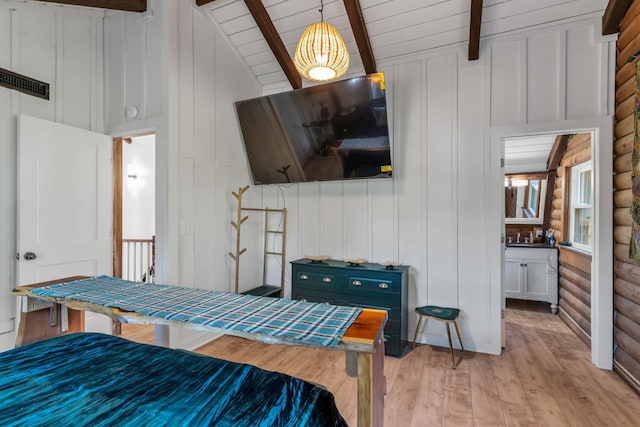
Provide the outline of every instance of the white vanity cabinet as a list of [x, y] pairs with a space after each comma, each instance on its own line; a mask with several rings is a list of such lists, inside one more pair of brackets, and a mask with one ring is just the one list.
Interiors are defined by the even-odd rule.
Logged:
[[505, 254], [505, 297], [510, 298], [550, 302], [552, 313], [556, 313], [558, 308], [558, 253], [556, 248], [543, 245], [529, 247], [507, 247]]

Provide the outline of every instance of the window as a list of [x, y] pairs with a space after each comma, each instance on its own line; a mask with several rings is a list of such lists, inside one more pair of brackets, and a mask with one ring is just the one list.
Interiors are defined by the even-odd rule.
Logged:
[[527, 191], [527, 202], [526, 206], [528, 213], [527, 217], [532, 217], [534, 218], [538, 216], [539, 199], [540, 189], [540, 180], [530, 180], [528, 184]]
[[570, 190], [571, 196], [569, 209], [570, 231], [570, 236], [572, 243], [576, 248], [588, 251], [591, 251], [592, 243], [592, 231], [593, 215], [592, 202], [593, 198], [592, 191], [592, 165], [590, 161], [571, 167], [571, 177]]

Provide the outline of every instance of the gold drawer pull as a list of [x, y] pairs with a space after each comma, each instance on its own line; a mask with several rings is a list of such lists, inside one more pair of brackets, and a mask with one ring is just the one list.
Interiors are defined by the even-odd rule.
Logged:
[[352, 285], [356, 286], [360, 286], [363, 284], [358, 280], [354, 280], [353, 282], [352, 280]]
[[301, 274], [299, 277], [300, 280], [308, 280], [308, 276], [305, 274]]
[[386, 283], [379, 283], [379, 288], [386, 289], [390, 286]]
[[332, 279], [329, 277], [323, 277], [322, 281], [326, 283], [328, 283], [332, 282]]

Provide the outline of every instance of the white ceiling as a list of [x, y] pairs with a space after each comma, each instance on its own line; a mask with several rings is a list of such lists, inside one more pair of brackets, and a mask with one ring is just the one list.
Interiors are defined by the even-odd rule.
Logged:
[[547, 170], [547, 161], [557, 135], [540, 135], [536, 136], [513, 138], [504, 138], [505, 150], [505, 174], [518, 173], [543, 172]]
[[[466, 50], [469, 34], [471, 0], [359, 0], [376, 62], [379, 69], [381, 63], [392, 62], [397, 58], [444, 46], [461, 45]], [[288, 84], [285, 76], [245, 4], [243, 0], [216, 0], [201, 7], [206, 10], [236, 51], [263, 86]], [[483, 38], [574, 17], [597, 13], [602, 16], [608, 0], [484, 0], [483, 5], [481, 34]], [[305, 27], [319, 20], [320, 0], [263, 0], [264, 5], [291, 57]], [[339, 29], [351, 54], [351, 64], [347, 77], [362, 75], [364, 71], [342, 0], [324, 0], [324, 19]], [[481, 41], [480, 55], [482, 59], [483, 53]]]

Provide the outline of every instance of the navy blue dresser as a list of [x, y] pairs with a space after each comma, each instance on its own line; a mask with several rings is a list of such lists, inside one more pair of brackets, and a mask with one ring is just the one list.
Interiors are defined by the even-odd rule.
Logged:
[[407, 340], [407, 296], [408, 266], [399, 266], [388, 268], [380, 264], [368, 263], [353, 265], [342, 261], [328, 260], [321, 262], [302, 259], [292, 262], [292, 278], [291, 287], [293, 299], [347, 306], [357, 306], [365, 308], [383, 309], [388, 312], [388, 320], [384, 330], [385, 341], [385, 354], [393, 356], [401, 356]]

